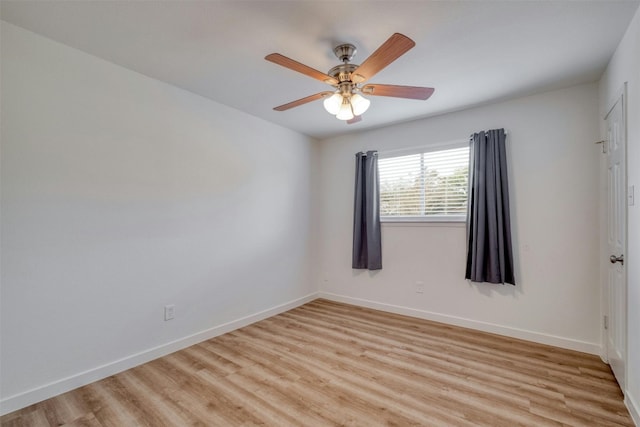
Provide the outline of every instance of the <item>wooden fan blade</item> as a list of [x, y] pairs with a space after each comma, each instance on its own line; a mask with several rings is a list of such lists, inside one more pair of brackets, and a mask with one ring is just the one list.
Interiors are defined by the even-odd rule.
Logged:
[[392, 85], [380, 84], [370, 84], [364, 86], [361, 90], [363, 94], [368, 95], [393, 97], [414, 99], [421, 100], [427, 100], [433, 93], [435, 88]]
[[351, 119], [346, 121], [347, 124], [353, 124], [362, 121], [362, 116], [353, 116], [355, 117]]
[[331, 95], [335, 92], [327, 91], [308, 96], [274, 108], [274, 110], [279, 111], [283, 111], [305, 104]]
[[361, 83], [368, 80], [384, 68], [415, 46], [415, 42], [406, 36], [399, 33], [395, 33], [385, 42], [370, 56], [353, 72], [351, 80], [355, 83]]
[[269, 61], [318, 80], [331, 85], [337, 85], [340, 81], [328, 75], [303, 64], [277, 53], [273, 53], [266, 56], [265, 59]]

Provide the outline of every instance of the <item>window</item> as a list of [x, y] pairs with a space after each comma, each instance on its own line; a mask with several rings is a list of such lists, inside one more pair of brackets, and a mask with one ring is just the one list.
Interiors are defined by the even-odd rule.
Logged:
[[462, 148], [458, 143], [456, 148], [415, 150], [411, 153], [395, 156], [386, 156], [382, 152], [379, 160], [380, 196], [380, 213], [382, 221], [464, 221], [466, 217], [467, 205], [469, 150], [468, 142]]

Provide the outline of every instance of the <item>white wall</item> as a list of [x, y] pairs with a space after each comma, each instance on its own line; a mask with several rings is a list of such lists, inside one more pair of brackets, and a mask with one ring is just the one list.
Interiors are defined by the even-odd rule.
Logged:
[[[1, 283], [1, 384], [2, 412], [9, 411], [249, 321], [302, 302], [316, 290], [309, 279], [311, 163], [315, 142], [304, 136], [64, 46], [3, 22], [2, 34]], [[175, 303], [176, 319], [163, 321], [163, 306]]]
[[640, 426], [640, 213], [639, 209], [640, 201], [640, 8], [636, 13], [626, 33], [600, 82], [600, 118], [604, 117], [613, 100], [617, 95], [625, 82], [627, 82], [627, 165], [628, 185], [635, 187], [635, 205], [627, 208], [628, 232], [627, 251], [625, 258], [628, 277], [628, 343], [627, 389], [625, 395], [627, 405], [630, 409], [636, 423]]
[[[600, 336], [599, 270], [598, 261], [598, 147], [593, 144], [599, 137], [597, 84], [588, 84], [385, 128], [326, 140], [321, 143], [321, 207], [318, 277], [321, 296], [352, 302], [595, 353], [599, 352]], [[377, 149], [381, 151], [467, 139], [474, 131], [503, 127], [508, 131], [508, 154], [517, 286], [467, 283], [464, 279], [465, 265], [465, 225], [402, 225], [382, 224], [383, 269], [376, 273], [351, 270], [351, 254], [354, 154], [362, 150]], [[424, 281], [425, 290], [422, 295], [415, 292], [415, 281]]]

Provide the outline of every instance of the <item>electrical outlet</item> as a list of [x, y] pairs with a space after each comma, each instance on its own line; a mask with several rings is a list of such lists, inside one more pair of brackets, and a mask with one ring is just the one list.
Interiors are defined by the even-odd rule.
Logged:
[[174, 319], [175, 315], [175, 305], [171, 304], [172, 305], [166, 305], [164, 308], [164, 320], [166, 321]]
[[415, 292], [418, 293], [424, 293], [424, 283], [421, 281], [416, 281], [415, 284]]

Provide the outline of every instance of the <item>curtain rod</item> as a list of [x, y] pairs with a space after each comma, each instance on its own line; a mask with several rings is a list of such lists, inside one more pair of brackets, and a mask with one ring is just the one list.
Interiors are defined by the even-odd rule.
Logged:
[[[436, 147], [466, 143], [468, 143], [470, 139], [462, 139], [453, 141], [431, 144], [424, 146], [417, 146], [387, 150], [383, 150], [384, 154], [388, 154], [396, 152], [407, 151], [415, 149], [419, 149]], [[367, 151], [360, 151], [355, 154], [365, 154], [366, 156]], [[375, 151], [374, 155], [378, 155], [378, 150], [369, 150], [371, 151]], [[504, 132], [505, 136], [509, 133], [505, 130]]]
[[[504, 132], [505, 136], [509, 134], [508, 133], [506, 130]], [[481, 131], [482, 132], [488, 133], [487, 132], [489, 131], [483, 131], [485, 130]], [[473, 135], [472, 133], [471, 136]], [[475, 131], [474, 133], [476, 133]], [[479, 133], [478, 131], [477, 133]]]
[[464, 138], [466, 139], [461, 139], [424, 145], [399, 148], [388, 150], [380, 150], [382, 154], [386, 156], [386, 155], [400, 152], [409, 152], [414, 151], [418, 152], [427, 149], [435, 149], [448, 147], [455, 148], [457, 146], [461, 147], [469, 143], [469, 138]]

